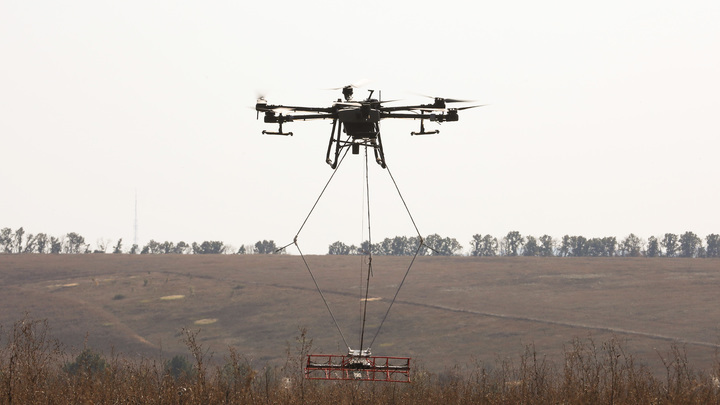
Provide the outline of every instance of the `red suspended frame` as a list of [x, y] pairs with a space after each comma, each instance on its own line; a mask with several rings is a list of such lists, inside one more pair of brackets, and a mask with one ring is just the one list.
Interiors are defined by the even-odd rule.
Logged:
[[307, 355], [307, 361], [305, 369], [305, 378], [313, 380], [347, 380], [410, 383], [410, 362], [411, 358], [403, 357], [373, 356], [341, 355], [316, 355]]

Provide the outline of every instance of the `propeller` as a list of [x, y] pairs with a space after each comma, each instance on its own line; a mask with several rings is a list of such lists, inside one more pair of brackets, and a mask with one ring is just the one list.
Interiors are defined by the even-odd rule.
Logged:
[[433, 99], [437, 102], [452, 103], [466, 103], [476, 101], [474, 100], [467, 100], [461, 99], [447, 98], [424, 95], [422, 96]]
[[353, 93], [353, 89], [365, 86], [369, 83], [369, 79], [363, 79], [345, 86], [337, 88], [331, 88], [327, 90], [342, 90], [343, 95], [346, 101], [351, 101]]
[[463, 103], [472, 102], [475, 100], [463, 100], [459, 99], [445, 98], [435, 97], [435, 99], [439, 99], [444, 101], [447, 103]]
[[458, 111], [475, 108], [486, 106], [488, 104], [483, 104], [485, 105], [478, 105], [470, 106], [455, 108], [454, 109]]
[[342, 90], [348, 87], [353, 88], [360, 88], [370, 83], [370, 79], [364, 78], [348, 85], [346, 85], [341, 87], [331, 88], [326, 89], [329, 90]]
[[448, 98], [433, 96], [428, 95], [419, 93], [414, 93], [417, 95], [435, 100], [436, 103], [464, 103], [473, 102], [476, 100], [468, 100], [462, 99]]

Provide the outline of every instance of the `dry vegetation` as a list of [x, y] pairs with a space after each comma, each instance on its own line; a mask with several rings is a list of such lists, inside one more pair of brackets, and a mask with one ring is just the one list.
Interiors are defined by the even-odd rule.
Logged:
[[[0, 403], [225, 403], [516, 403], [718, 403], [717, 360], [719, 311], [715, 300], [720, 282], [719, 261], [711, 259], [589, 258], [422, 258], [413, 269], [372, 352], [379, 355], [412, 356], [415, 365], [412, 384], [330, 383], [303, 381], [299, 366], [302, 353], [342, 353], [338, 339], [305, 269], [296, 256], [256, 256], [4, 255], [0, 257], [0, 279], [2, 286], [0, 324], [5, 326], [0, 339]], [[308, 259], [344, 328], [351, 331], [358, 314], [359, 258], [318, 256]], [[376, 257], [370, 296], [371, 325], [378, 322], [408, 263], [399, 257]], [[62, 369], [86, 346], [105, 355], [109, 366], [101, 373], [70, 374]], [[197, 372], [177, 380], [165, 373], [165, 362], [177, 354], [190, 357]], [[296, 346], [299, 327], [314, 341]]]
[[665, 359], [666, 375], [664, 379], [657, 378], [627, 354], [622, 344], [614, 339], [596, 346], [592, 339], [575, 339], [565, 351], [561, 365], [538, 355], [532, 346], [528, 346], [516, 362], [505, 359], [492, 370], [479, 365], [469, 370], [449, 369], [437, 376], [420, 369], [413, 370], [414, 379], [411, 384], [308, 381], [301, 377], [302, 360], [313, 344], [301, 332], [294, 352], [289, 350], [284, 366], [255, 370], [233, 349], [220, 365], [209, 366], [206, 350], [197, 342], [197, 333], [186, 331], [184, 340], [193, 360], [192, 371], [174, 377], [163, 363], [150, 359], [129, 359], [113, 355], [102, 368], [93, 368], [91, 364], [80, 363], [73, 373], [68, 371], [67, 358], [60, 344], [49, 335], [46, 322], [25, 319], [15, 323], [0, 347], [0, 404], [54, 403], [59, 404], [98, 403], [177, 404], [238, 403], [277, 404], [436, 404], [441, 403], [470, 404], [543, 403], [592, 404], [600, 403], [619, 404], [703, 404], [720, 402], [720, 384], [714, 374], [697, 373], [689, 367], [684, 352], [676, 345]]

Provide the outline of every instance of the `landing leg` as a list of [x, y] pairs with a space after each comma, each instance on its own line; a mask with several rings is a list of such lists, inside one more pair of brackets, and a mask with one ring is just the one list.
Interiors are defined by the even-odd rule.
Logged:
[[[326, 163], [330, 165], [332, 169], [336, 169], [341, 148], [340, 145], [341, 141], [340, 140], [342, 129], [342, 122], [338, 122], [338, 120], [334, 119], [326, 155]], [[334, 159], [333, 161], [330, 157], [333, 143], [335, 143], [335, 148]], [[335, 131], [337, 126], [337, 132]]]
[[375, 146], [374, 150], [376, 161], [384, 170], [386, 166], [383, 148], [381, 138], [379, 131], [378, 130], [377, 137], [377, 143]]

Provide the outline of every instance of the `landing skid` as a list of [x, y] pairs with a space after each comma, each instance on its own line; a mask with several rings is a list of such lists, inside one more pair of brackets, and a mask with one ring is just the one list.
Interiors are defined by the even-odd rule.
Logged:
[[[384, 153], [378, 125], [374, 124], [374, 131], [365, 137], [361, 136], [350, 136], [345, 140], [341, 140], [342, 123], [335, 119], [333, 125], [326, 155], [326, 162], [332, 169], [336, 168], [341, 154], [344, 149], [350, 147], [353, 154], [359, 154], [360, 146], [370, 147], [373, 148], [376, 162], [383, 168], [386, 168]], [[333, 143], [335, 146], [333, 154]], [[333, 156], [331, 159], [331, 153]]]

